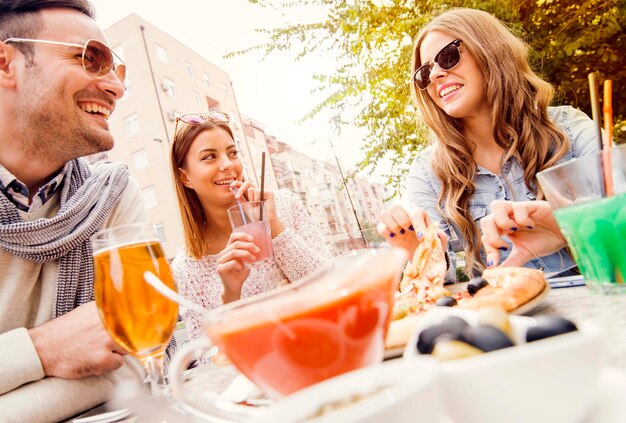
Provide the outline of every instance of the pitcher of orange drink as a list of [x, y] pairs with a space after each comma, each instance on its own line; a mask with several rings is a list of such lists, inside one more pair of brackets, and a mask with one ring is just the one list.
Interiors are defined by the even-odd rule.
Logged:
[[210, 401], [191, 401], [191, 395], [186, 395], [181, 375], [199, 351], [217, 350], [270, 397], [276, 399], [321, 381], [346, 372], [381, 362], [384, 354], [384, 341], [392, 312], [394, 293], [399, 282], [405, 255], [403, 251], [394, 248], [360, 250], [341, 257], [322, 270], [299, 281], [273, 291], [223, 306], [207, 313], [203, 318], [203, 325], [208, 338], [195, 340], [178, 351], [169, 369], [170, 388], [175, 399], [184, 404], [184, 408], [203, 415], [240, 421], [248, 419], [257, 420], [259, 411], [233, 405], [223, 406], [217, 397]]

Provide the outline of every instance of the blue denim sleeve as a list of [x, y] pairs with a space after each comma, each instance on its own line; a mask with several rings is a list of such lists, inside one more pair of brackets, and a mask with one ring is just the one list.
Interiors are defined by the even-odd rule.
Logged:
[[591, 154], [599, 149], [599, 143], [597, 139], [597, 130], [595, 126], [595, 122], [591, 119], [583, 112], [571, 106], [562, 106], [549, 109], [553, 115], [553, 120], [566, 134], [571, 142], [572, 154], [574, 158], [585, 156]]

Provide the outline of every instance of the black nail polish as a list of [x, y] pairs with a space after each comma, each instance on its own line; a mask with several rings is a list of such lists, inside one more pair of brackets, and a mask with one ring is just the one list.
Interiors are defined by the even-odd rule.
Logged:
[[534, 227], [532, 226], [527, 226], [527, 229], [534, 229]]
[[410, 228], [407, 228], [411, 231], [414, 231], [414, 228], [412, 224], [411, 226], [408, 227]]
[[404, 231], [406, 230], [402, 229], [398, 232], [402, 235], [406, 232]]
[[392, 238], [396, 237], [395, 236], [395, 233], [392, 232], [392, 234], [391, 232], [389, 236]]
[[519, 229], [516, 227], [512, 227], [511, 229], [512, 231], [516, 231]]
[[503, 247], [499, 247], [499, 250], [503, 251], [507, 251], [508, 249], [508, 247], [502, 246]]

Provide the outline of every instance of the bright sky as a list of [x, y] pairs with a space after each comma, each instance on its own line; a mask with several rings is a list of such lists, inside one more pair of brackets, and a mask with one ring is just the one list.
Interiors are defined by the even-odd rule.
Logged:
[[[240, 112], [265, 125], [266, 132], [275, 136], [314, 158], [324, 159], [332, 157], [332, 152], [326, 140], [332, 139], [337, 153], [345, 168], [351, 168], [361, 157], [362, 141], [357, 130], [345, 131], [340, 140], [335, 138], [327, 114], [301, 124], [297, 122], [312, 109], [320, 98], [310, 93], [318, 85], [312, 78], [313, 74], [333, 69], [334, 61], [318, 57], [308, 57], [296, 62], [294, 53], [274, 53], [263, 60], [263, 53], [253, 53], [231, 59], [222, 58], [226, 53], [250, 47], [263, 40], [264, 35], [256, 33], [255, 29], [273, 27], [283, 27], [286, 17], [280, 15], [278, 11], [264, 8], [244, 0], [180, 0], [167, 2], [150, 0], [92, 0], [97, 12], [97, 21], [104, 30], [133, 12], [191, 48], [227, 72], [232, 79]], [[302, 20], [310, 17], [298, 16], [298, 7], [288, 18]]]

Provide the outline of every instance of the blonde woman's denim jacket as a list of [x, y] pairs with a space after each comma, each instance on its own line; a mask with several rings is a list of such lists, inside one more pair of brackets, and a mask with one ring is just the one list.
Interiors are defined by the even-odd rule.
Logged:
[[[431, 220], [438, 223], [449, 238], [448, 254], [451, 262], [451, 269], [455, 269], [456, 261], [454, 252], [463, 251], [465, 243], [457, 227], [444, 219], [438, 206], [437, 199], [441, 189], [441, 183], [432, 170], [431, 162], [434, 145], [417, 155], [412, 164], [408, 175], [406, 199], [409, 203], [423, 208]], [[517, 157], [511, 157], [502, 167], [501, 173], [497, 175], [479, 165], [474, 181], [476, 190], [469, 201], [470, 214], [480, 229], [479, 221], [491, 212], [490, 205], [493, 200], [508, 200], [515, 201], [536, 200], [536, 195], [525, 185], [523, 169]], [[594, 122], [584, 113], [570, 106], [548, 107], [548, 116], [570, 139], [570, 148], [566, 155], [562, 158], [561, 162], [587, 155], [599, 149]], [[550, 255], [532, 259], [526, 266], [543, 270], [549, 274], [561, 273], [576, 265], [566, 250], [563, 249]], [[505, 259], [511, 250], [511, 248], [501, 254], [501, 260]], [[481, 257], [485, 260], [484, 251], [481, 251]], [[454, 279], [454, 271], [449, 274]]]

